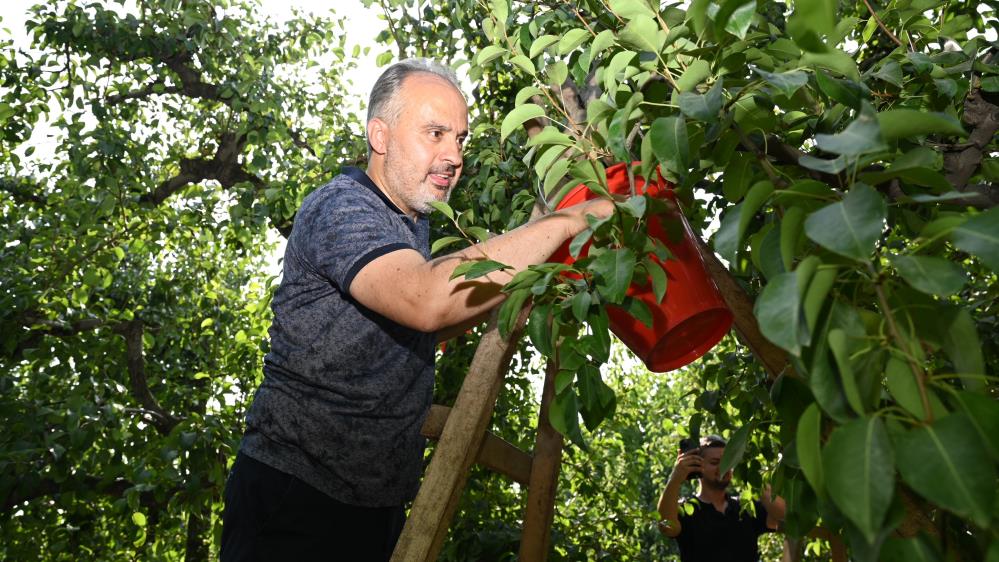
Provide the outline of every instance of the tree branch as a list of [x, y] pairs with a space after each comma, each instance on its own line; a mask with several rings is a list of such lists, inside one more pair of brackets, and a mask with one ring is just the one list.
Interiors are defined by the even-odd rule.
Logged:
[[156, 414], [152, 417], [151, 422], [161, 434], [166, 435], [180, 422], [161, 407], [149, 389], [145, 369], [145, 362], [143, 350], [143, 338], [144, 324], [139, 318], [134, 320], [116, 325], [114, 331], [125, 338], [130, 387], [133, 396], [145, 410]]
[[[124, 479], [108, 480], [91, 476], [83, 476], [60, 482], [47, 478], [27, 480], [32, 484], [26, 487], [23, 481], [12, 489], [3, 500], [2, 513], [8, 513], [24, 503], [38, 498], [73, 492], [95, 492], [99, 494], [115, 497], [122, 497], [136, 484]], [[154, 509], [165, 507], [172, 496], [181, 491], [180, 487], [165, 491], [166, 496], [161, 500], [157, 500], [157, 492], [153, 491], [138, 492], [140, 504], [147, 508]]]
[[[967, 183], [979, 168], [988, 145], [994, 141], [999, 127], [999, 107], [985, 100], [981, 93], [980, 83], [970, 90], [965, 100], [963, 120], [971, 131], [968, 140], [963, 149], [954, 149], [944, 152], [944, 167], [947, 179], [957, 191], [966, 192]], [[988, 199], [993, 200], [998, 197], [992, 190]]]
[[182, 88], [175, 86], [164, 87], [157, 92], [155, 87], [164, 85], [164, 81], [162, 78], [150, 84], [140, 90], [108, 96], [105, 101], [110, 105], [117, 104], [130, 99], [143, 99], [155, 94], [174, 93], [178, 93], [182, 92]]
[[227, 105], [231, 105], [231, 98], [221, 98], [218, 85], [204, 82], [199, 72], [186, 64], [192, 60], [193, 56], [191, 52], [185, 51], [172, 56], [161, 59], [164, 64], [179, 77], [182, 85], [181, 92], [190, 97], [210, 99], [219, 101]]
[[225, 188], [229, 188], [238, 183], [246, 181], [254, 184], [258, 189], [266, 185], [262, 179], [245, 171], [238, 162], [238, 158], [246, 144], [247, 138], [245, 134], [239, 135], [227, 133], [221, 137], [215, 156], [211, 160], [202, 158], [190, 159], [185, 158], [180, 161], [181, 173], [163, 182], [152, 192], [139, 198], [140, 203], [158, 205], [188, 184], [209, 179], [217, 180]]
[[43, 196], [37, 194], [37, 185], [31, 185], [27, 182], [19, 178], [0, 178], [0, 190], [9, 193], [17, 203], [21, 204], [32, 203], [39, 206], [48, 206], [48, 200]]

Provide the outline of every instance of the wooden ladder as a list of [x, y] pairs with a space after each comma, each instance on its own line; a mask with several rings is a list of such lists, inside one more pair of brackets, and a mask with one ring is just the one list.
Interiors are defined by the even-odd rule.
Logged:
[[472, 465], [475, 461], [510, 478], [529, 489], [518, 558], [523, 562], [543, 562], [548, 555], [557, 481], [560, 468], [563, 438], [548, 422], [548, 409], [554, 394], [554, 368], [546, 371], [533, 454], [525, 452], [488, 432], [487, 427], [528, 312], [526, 308], [519, 317], [516, 328], [506, 341], [500, 336], [495, 311], [491, 317], [453, 407], [433, 406], [423, 429], [424, 436], [439, 439], [392, 558], [392, 562], [432, 562], [438, 558]]

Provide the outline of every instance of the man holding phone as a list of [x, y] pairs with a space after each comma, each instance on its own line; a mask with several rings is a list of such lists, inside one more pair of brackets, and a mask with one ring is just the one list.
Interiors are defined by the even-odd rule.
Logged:
[[[726, 493], [732, 478], [732, 470], [720, 474], [719, 470], [726, 443], [720, 436], [711, 435], [701, 439], [699, 445], [686, 439], [681, 441], [681, 449], [666, 487], [659, 500], [658, 511], [662, 518], [659, 529], [664, 535], [677, 540], [682, 562], [714, 561], [719, 562], [755, 562], [759, 561], [758, 536], [764, 533], [775, 531], [784, 517], [785, 505], [782, 497], [771, 498], [769, 487], [765, 487], [760, 499], [753, 501], [755, 513], [741, 510], [737, 497]], [[700, 479], [699, 494], [680, 503], [681, 484], [689, 479]], [[693, 506], [690, 514], [682, 507], [684, 503]]]

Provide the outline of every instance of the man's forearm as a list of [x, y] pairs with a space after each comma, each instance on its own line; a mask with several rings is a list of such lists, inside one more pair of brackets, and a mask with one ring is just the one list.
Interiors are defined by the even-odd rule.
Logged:
[[[504, 299], [501, 289], [516, 273], [548, 259], [560, 245], [587, 227], [586, 214], [605, 216], [613, 211], [613, 201], [595, 200], [547, 215], [509, 232], [451, 254], [427, 261], [415, 250], [401, 250], [388, 253], [373, 260], [358, 273], [350, 287], [350, 294], [366, 307], [402, 325], [426, 332], [434, 332], [463, 323], [490, 310]], [[455, 268], [464, 263], [486, 259], [509, 265], [509, 270], [497, 271], [475, 279], [451, 278]]]
[[658, 505], [658, 512], [663, 520], [660, 524], [660, 531], [665, 535], [672, 537], [676, 536], [680, 533], [679, 512], [679, 496], [680, 490], [683, 480], [676, 477], [676, 472], [672, 473], [668, 482], [660, 497]]

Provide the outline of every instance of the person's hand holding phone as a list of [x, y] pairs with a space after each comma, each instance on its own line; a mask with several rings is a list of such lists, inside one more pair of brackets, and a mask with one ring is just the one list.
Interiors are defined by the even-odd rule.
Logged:
[[674, 469], [677, 473], [677, 475], [687, 480], [700, 478], [703, 460], [700, 454], [700, 447], [698, 447], [696, 441], [689, 439], [682, 439], [680, 443], [680, 451]]

